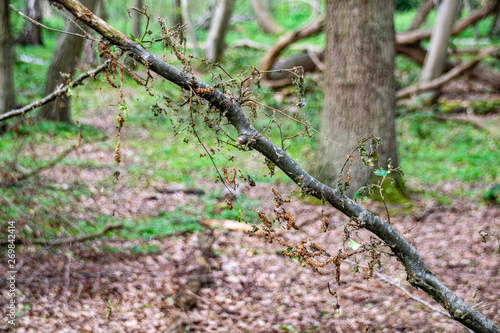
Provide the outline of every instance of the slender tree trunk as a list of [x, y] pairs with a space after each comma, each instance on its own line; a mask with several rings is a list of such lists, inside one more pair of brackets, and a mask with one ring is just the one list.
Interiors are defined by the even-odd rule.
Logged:
[[[41, 27], [30, 22], [26, 22], [16, 41], [18, 43], [24, 45], [43, 45], [41, 33]], [[26, 7], [26, 15], [38, 22], [41, 22], [42, 18], [41, 4], [39, 0], [28, 0]]]
[[[78, 59], [82, 49], [83, 42], [83, 38], [66, 34], [62, 34], [59, 40], [49, 68], [45, 85], [44, 96], [54, 91], [57, 86], [68, 81], [73, 73], [78, 62]], [[71, 122], [70, 111], [70, 98], [66, 94], [42, 107], [39, 114], [42, 119], [56, 121], [67, 122]], [[75, 22], [68, 22], [65, 27], [65, 31], [69, 32], [82, 34], [82, 29], [76, 26]], [[93, 11], [98, 0], [85, 0], [81, 3]]]
[[252, 5], [256, 16], [259, 29], [270, 34], [278, 34], [281, 30], [272, 17], [269, 11], [265, 6], [261, 0], [251, 0]]
[[215, 62], [219, 61], [222, 57], [223, 53], [224, 39], [226, 31], [228, 27], [234, 4], [234, 0], [219, 0], [217, 7], [216, 7], [214, 16], [212, 20], [206, 42], [205, 53], [206, 58], [210, 61]]
[[108, 15], [105, 4], [105, 0], [101, 0], [97, 6], [97, 8], [96, 12], [100, 14], [99, 17], [100, 17], [104, 20], [106, 20], [108, 19]]
[[[326, 51], [325, 58], [326, 62], [324, 107], [322, 117], [321, 133], [332, 141], [321, 140], [316, 161], [319, 178], [328, 184], [336, 187], [339, 174], [347, 156], [357, 147], [360, 139], [374, 135], [381, 138], [383, 144], [378, 149], [380, 167], [386, 168], [390, 157], [393, 166], [397, 165], [396, 141], [394, 115], [395, 111], [395, 81], [394, 76], [395, 36], [393, 20], [394, 1], [388, 0], [367, 1], [363, 0], [336, 0], [327, 2]], [[354, 159], [350, 174], [352, 178], [349, 189], [346, 194], [352, 196], [360, 187], [370, 183], [373, 173], [373, 168], [365, 167], [356, 155]]]
[[173, 26], [178, 25], [182, 25], [182, 17], [181, 0], [173, 0], [173, 2], [171, 6], [171, 13], [170, 18], [171, 16], [171, 23], [169, 23]]
[[421, 80], [423, 82], [429, 81], [441, 75], [444, 69], [446, 58], [448, 45], [460, 0], [444, 0], [439, 7], [435, 26], [431, 38], [429, 51], [427, 54], [422, 71]]
[[488, 34], [489, 37], [494, 38], [498, 38], [500, 35], [500, 3], [495, 6], [495, 7], [493, 11], [493, 16]]
[[[11, 31], [9, 1], [7, 0], [3, 0], [0, 4], [0, 114], [15, 108], [15, 96], [14, 91], [13, 70], [12, 47], [12, 38]], [[0, 127], [0, 133], [4, 130]]]
[[[132, 34], [139, 40], [142, 36], [141, 27], [142, 19], [143, 15], [134, 10], [131, 11], [132, 21]], [[135, 0], [134, 3], [134, 7], [140, 10], [144, 9], [143, 8], [143, 0]]]
[[191, 40], [193, 44], [193, 55], [198, 58], [199, 54], [198, 49], [198, 45], [195, 31], [192, 23], [189, 18], [189, 11], [188, 0], [181, 0], [182, 16], [183, 23], [186, 25], [186, 29]]

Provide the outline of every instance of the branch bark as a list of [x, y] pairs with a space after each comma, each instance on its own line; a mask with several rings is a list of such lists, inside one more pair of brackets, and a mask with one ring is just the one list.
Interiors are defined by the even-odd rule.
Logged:
[[127, 37], [93, 14], [76, 0], [52, 0], [55, 4], [68, 10], [80, 20], [101, 34], [104, 38], [135, 57], [140, 62], [148, 68], [171, 82], [186, 90], [191, 91], [197, 88], [206, 89], [207, 92], [199, 95], [216, 107], [219, 111], [239, 133], [238, 142], [259, 152], [273, 162], [306, 193], [327, 201], [337, 209], [358, 223], [359, 227], [367, 229], [384, 241], [404, 266], [408, 275], [407, 279], [415, 287], [420, 288], [445, 308], [453, 318], [476, 332], [500, 332], [500, 328], [478, 311], [468, 305], [445, 286], [431, 273], [414, 247], [407, 242], [389, 223], [375, 216], [347, 197], [342, 195], [336, 190], [321, 183], [309, 174], [291, 157], [281, 148], [273, 144], [259, 133], [242, 111], [241, 106], [222, 92], [216, 89], [209, 90], [209, 85], [183, 72], [177, 68], [165, 62]]

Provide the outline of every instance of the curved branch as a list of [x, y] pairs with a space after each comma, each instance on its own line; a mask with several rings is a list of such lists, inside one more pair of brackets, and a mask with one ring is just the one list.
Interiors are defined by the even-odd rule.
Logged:
[[57, 4], [64, 7], [79, 19], [99, 33], [106, 39], [132, 55], [145, 66], [171, 82], [187, 90], [201, 88], [210, 91], [200, 95], [213, 105], [226, 117], [228, 121], [239, 132], [238, 143], [258, 151], [272, 161], [305, 192], [327, 201], [337, 209], [358, 223], [359, 227], [369, 230], [385, 242], [403, 265], [408, 275], [407, 279], [413, 286], [421, 289], [429, 295], [446, 309], [452, 318], [460, 322], [464, 325], [477, 332], [500, 332], [500, 328], [479, 312], [468, 305], [445, 286], [431, 273], [414, 247], [407, 242], [389, 223], [375, 216], [344, 195], [320, 182], [309, 174], [291, 157], [281, 148], [275, 145], [259, 134], [242, 111], [241, 107], [238, 103], [227, 98], [227, 95], [216, 89], [209, 90], [209, 85], [183, 72], [177, 68], [165, 62], [130, 39], [93, 14], [76, 0], [52, 0]]
[[291, 44], [302, 39], [309, 37], [323, 31], [325, 18], [323, 17], [319, 19], [310, 23], [305, 26], [300, 28], [297, 30], [287, 33], [278, 39], [278, 40], [272, 47], [264, 56], [261, 61], [260, 68], [261, 71], [267, 71], [271, 69], [276, 60], [285, 49]]

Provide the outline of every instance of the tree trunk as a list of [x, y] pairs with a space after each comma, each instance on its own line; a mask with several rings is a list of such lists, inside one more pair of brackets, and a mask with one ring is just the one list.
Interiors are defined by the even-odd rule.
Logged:
[[[48, 71], [44, 92], [44, 96], [49, 94], [56, 89], [57, 86], [68, 81], [73, 73], [78, 62], [78, 59], [82, 49], [83, 41], [81, 37], [64, 34], [59, 38], [57, 46]], [[71, 122], [69, 109], [70, 105], [70, 101], [69, 96], [65, 95], [42, 107], [39, 114], [42, 119], [60, 122]], [[82, 29], [76, 26], [75, 22], [72, 21], [65, 24], [65, 31], [73, 33], [82, 33]], [[90, 11], [94, 10], [97, 0], [85, 0], [81, 3], [86, 6]]]
[[228, 27], [234, 4], [234, 0], [219, 0], [214, 16], [211, 23], [209, 32], [207, 37], [205, 51], [205, 55], [208, 60], [212, 62], [218, 62], [222, 58], [225, 34]]
[[[134, 10], [131, 11], [132, 21], [132, 34], [138, 39], [142, 38], [141, 27], [142, 18], [142, 14]], [[140, 10], [143, 10], [143, 0], [134, 0], [134, 7]]]
[[431, 37], [429, 51], [425, 59], [423, 69], [422, 68], [421, 81], [424, 82], [429, 81], [441, 75], [444, 69], [449, 41], [452, 33], [453, 24], [455, 19], [460, 0], [444, 0], [439, 7], [435, 26]]
[[[16, 41], [18, 43], [22, 45], [43, 45], [41, 34], [41, 27], [30, 22], [26, 22]], [[42, 13], [40, 0], [28, 0], [26, 7], [26, 15], [31, 18], [40, 23], [42, 19]]]
[[173, 0], [173, 2], [171, 6], [170, 16], [171, 20], [170, 24], [173, 26], [180, 25], [182, 25], [182, 15], [181, 4], [181, 0]]
[[[0, 3], [0, 114], [10, 110], [15, 107], [15, 100], [13, 76], [12, 43], [10, 19], [10, 10], [8, 6], [10, 1], [5, 0]], [[2, 128], [0, 126], [0, 132], [2, 132]]]
[[[339, 174], [347, 156], [357, 147], [360, 139], [373, 135], [382, 138], [382, 145], [378, 149], [380, 167], [387, 168], [388, 159], [391, 158], [393, 167], [397, 165], [396, 142], [394, 115], [395, 111], [395, 81], [394, 77], [395, 37], [393, 20], [394, 4], [393, 0], [366, 1], [362, 0], [338, 0], [327, 1], [326, 62], [324, 107], [322, 117], [321, 133], [332, 141], [321, 140], [319, 147], [317, 161], [318, 178], [336, 187]], [[358, 157], [354, 157], [350, 174], [352, 178], [349, 189], [346, 194], [352, 196], [360, 187], [370, 183], [373, 173], [373, 168], [365, 167]]]
[[498, 38], [500, 35], [500, 3], [498, 3], [494, 9], [493, 12], [493, 16], [488, 34], [489, 38]]
[[252, 5], [256, 16], [259, 29], [270, 34], [278, 34], [281, 30], [272, 17], [268, 9], [264, 5], [261, 0], [251, 0]]
[[182, 18], [182, 19], [192, 43], [193, 43], [193, 54], [195, 57], [199, 57], [198, 46], [196, 35], [193, 25], [190, 20], [189, 17], [189, 11], [188, 0], [181, 0]]

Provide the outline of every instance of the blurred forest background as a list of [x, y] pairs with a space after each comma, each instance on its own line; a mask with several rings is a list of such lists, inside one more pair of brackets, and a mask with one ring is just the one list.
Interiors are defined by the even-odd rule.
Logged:
[[[106, 78], [102, 73], [84, 81], [82, 86], [70, 88], [67, 97], [24, 115], [0, 122], [0, 226], [3, 235], [9, 221], [15, 221], [17, 241], [17, 332], [202, 332], [206, 331], [265, 332], [467, 332], [462, 326], [412, 297], [432, 303], [428, 296], [407, 284], [404, 270], [392, 256], [383, 259], [375, 277], [366, 281], [355, 263], [342, 265], [342, 284], [338, 287], [333, 277], [334, 265], [318, 275], [282, 254], [282, 246], [268, 243], [260, 234], [250, 234], [260, 223], [258, 211], [273, 212], [274, 197], [271, 186], [289, 200], [299, 230], [279, 230], [287, 239], [297, 242], [310, 238], [333, 251], [342, 246], [343, 226], [348, 218], [324, 203], [301, 195], [291, 180], [257, 153], [221, 144], [208, 128], [198, 127], [195, 136], [189, 128], [188, 101], [180, 88], [155, 76], [149, 78], [145, 69], [130, 58], [123, 61], [137, 74]], [[411, 239], [433, 272], [469, 304], [488, 305], [480, 310], [493, 321], [500, 319], [500, 229], [500, 5], [494, 1], [462, 0], [452, 21], [465, 27], [450, 34], [445, 70], [462, 70], [455, 77], [447, 78], [430, 93], [420, 94], [423, 58], [430, 45], [429, 32], [435, 27], [438, 1], [397, 0], [394, 18], [397, 44], [395, 62], [397, 96], [395, 116], [398, 161], [404, 173], [405, 192], [387, 183], [383, 199], [373, 194], [363, 203], [371, 212], [386, 217], [386, 204], [396, 229]], [[318, 147], [323, 137], [316, 131], [304, 130], [303, 121], [319, 131], [324, 97], [325, 2], [312, 0], [226, 1], [145, 0], [115, 1], [90, 0], [82, 2], [113, 26], [141, 43], [156, 37], [160, 19], [177, 34], [178, 51], [193, 56], [192, 71], [205, 82], [232, 81], [251, 75], [253, 67], [268, 70], [304, 66], [304, 80], [282, 71], [267, 73], [253, 93], [261, 115], [253, 123], [259, 128], [269, 127], [266, 136], [286, 147], [289, 154], [314, 175]], [[0, 114], [35, 102], [70, 80], [104, 63], [94, 42], [30, 24], [9, 7], [11, 39], [2, 44], [11, 51], [13, 85], [3, 79]], [[84, 34], [84, 30], [69, 22], [73, 17], [41, 0], [10, 0], [14, 7], [50, 28]], [[217, 7], [227, 2], [229, 16], [221, 20], [223, 34], [210, 35]], [[154, 43], [149, 50], [181, 68], [183, 64], [161, 43]], [[241, 185], [229, 191], [220, 180], [235, 177]], [[324, 215], [328, 217], [331, 230], [327, 234], [320, 232]], [[147, 90], [137, 84], [137, 78], [152, 80]], [[116, 120], [119, 115], [125, 120], [122, 128]], [[37, 17], [30, 15], [29, 7], [36, 8]], [[151, 19], [130, 8], [144, 10]], [[208, 66], [204, 56], [217, 65]], [[0, 327], [10, 328], [3, 318]], [[466, 20], [476, 14], [473, 24]], [[0, 304], [9, 298], [3, 293]]]

